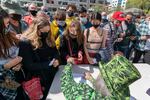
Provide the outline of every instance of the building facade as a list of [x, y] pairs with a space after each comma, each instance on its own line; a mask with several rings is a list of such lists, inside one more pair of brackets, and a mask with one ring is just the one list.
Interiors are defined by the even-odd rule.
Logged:
[[87, 8], [89, 8], [96, 5], [106, 4], [107, 2], [107, 0], [19, 0], [21, 5], [24, 5], [28, 3], [36, 3], [39, 7], [43, 5], [47, 6], [48, 8], [49, 6], [49, 10], [54, 11], [59, 8], [64, 8], [69, 4], [74, 4], [78, 7], [79, 6], [83, 6]]
[[113, 9], [112, 10], [118, 7], [122, 7], [120, 8], [125, 9], [126, 7], [127, 0], [112, 0], [112, 1], [109, 7], [111, 8], [109, 9]]

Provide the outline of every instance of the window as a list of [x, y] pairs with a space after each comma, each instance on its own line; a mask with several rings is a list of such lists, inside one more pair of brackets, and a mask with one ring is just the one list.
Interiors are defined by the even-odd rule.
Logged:
[[95, 3], [96, 0], [90, 0], [90, 3]]
[[87, 2], [87, 0], [80, 0], [80, 2]]
[[61, 3], [64, 5], [68, 5], [68, 3], [66, 2]]
[[52, 4], [54, 4], [54, 1], [52, 0], [47, 0], [47, 3]]
[[58, 4], [61, 5], [62, 3], [62, 1], [58, 1]]

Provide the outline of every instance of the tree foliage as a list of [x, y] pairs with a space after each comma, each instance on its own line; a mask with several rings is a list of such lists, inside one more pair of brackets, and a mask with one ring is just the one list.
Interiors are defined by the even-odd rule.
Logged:
[[97, 5], [90, 7], [93, 9], [94, 9], [95, 12], [104, 12], [102, 11], [108, 12], [108, 7], [105, 5], [104, 5], [100, 4], [102, 5]]
[[150, 11], [150, 0], [128, 0], [127, 3], [127, 8], [139, 8], [143, 10], [147, 13]]

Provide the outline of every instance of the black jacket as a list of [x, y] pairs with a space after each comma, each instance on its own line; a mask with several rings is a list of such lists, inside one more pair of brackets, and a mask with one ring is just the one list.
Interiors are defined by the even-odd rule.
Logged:
[[34, 50], [30, 42], [26, 40], [25, 41], [21, 41], [19, 44], [19, 57], [20, 55], [23, 59], [22, 61], [23, 67], [22, 67], [25, 74], [25, 80], [22, 75], [18, 75], [17, 77], [19, 81], [29, 80], [33, 77], [36, 76], [40, 76], [42, 80], [40, 81], [45, 81], [48, 76], [51, 76], [48, 74], [54, 74], [53, 70], [52, 72], [52, 67], [54, 66], [49, 66], [50, 61], [54, 58], [57, 59], [59, 59], [59, 54], [55, 46], [54, 48], [46, 46], [45, 46], [38, 49]]

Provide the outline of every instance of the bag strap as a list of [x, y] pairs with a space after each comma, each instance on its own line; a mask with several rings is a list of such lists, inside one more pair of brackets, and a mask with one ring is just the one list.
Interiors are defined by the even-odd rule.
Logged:
[[111, 23], [109, 23], [109, 25], [111, 33], [111, 38], [113, 34], [113, 31]]
[[72, 52], [71, 43], [70, 45], [70, 40], [68, 38], [67, 40], [69, 48], [70, 57], [71, 56], [73, 56]]
[[62, 31], [59, 29], [58, 28], [58, 32], [55, 38], [55, 40], [60, 36], [62, 36], [63, 32], [64, 31]]
[[102, 27], [102, 30], [100, 36], [103, 36], [104, 29]]
[[87, 42], [88, 44], [88, 39], [90, 31], [89, 27], [87, 30], [87, 35], [86, 33], [87, 38]]
[[22, 68], [20, 69], [25, 80], [26, 76], [24, 70]]
[[[102, 27], [101, 36], [100, 34], [101, 38], [103, 38], [101, 46], [99, 49], [101, 49], [104, 39], [103, 33], [104, 35], [104, 29]], [[106, 43], [105, 42], [105, 44], [106, 44]]]

